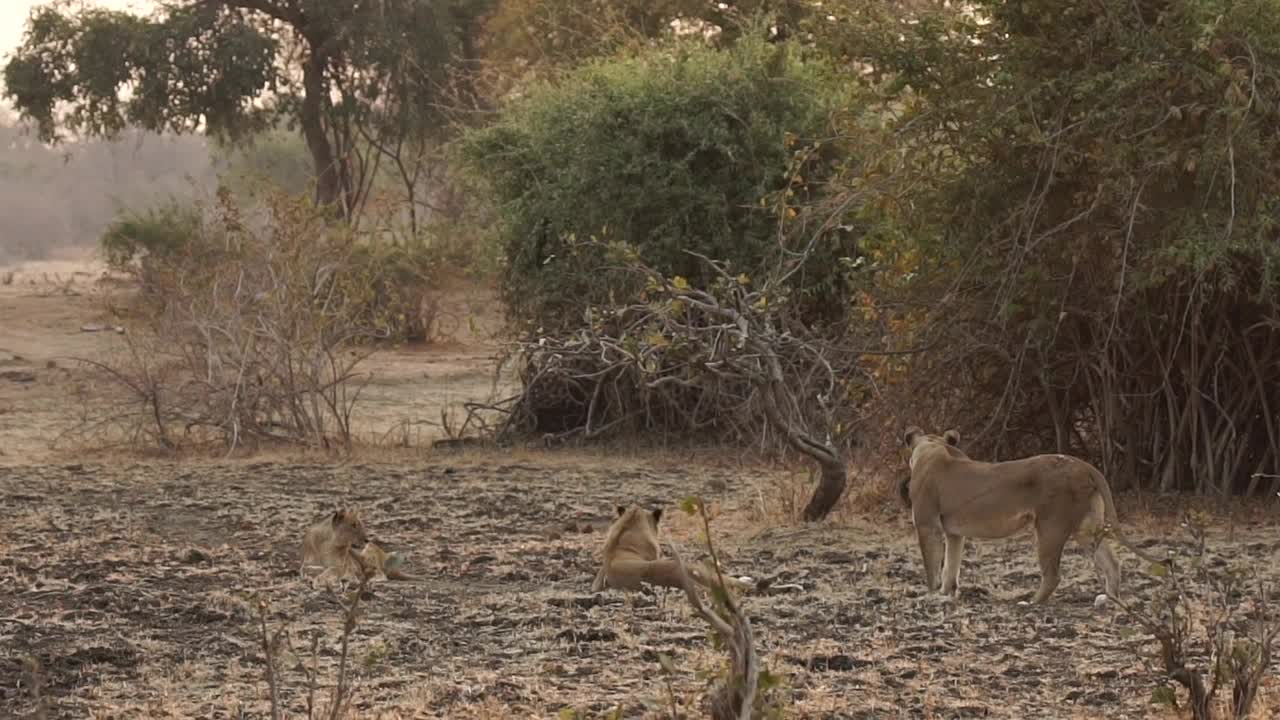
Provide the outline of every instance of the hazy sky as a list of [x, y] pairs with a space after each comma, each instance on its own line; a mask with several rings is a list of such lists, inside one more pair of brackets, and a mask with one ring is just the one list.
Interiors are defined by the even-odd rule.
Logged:
[[[0, 62], [7, 58], [20, 41], [25, 22], [32, 7], [45, 4], [44, 0], [0, 0]], [[151, 5], [150, 0], [85, 0], [84, 5], [95, 5], [115, 9], [149, 9]]]

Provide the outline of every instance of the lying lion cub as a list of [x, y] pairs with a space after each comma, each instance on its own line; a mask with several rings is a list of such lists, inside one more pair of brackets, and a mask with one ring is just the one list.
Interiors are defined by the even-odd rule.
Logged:
[[299, 574], [306, 574], [308, 566], [320, 566], [325, 569], [323, 574], [333, 573], [339, 578], [353, 570], [351, 555], [356, 547], [363, 547], [368, 539], [363, 521], [356, 512], [340, 508], [330, 516], [318, 521], [307, 530], [304, 536], [301, 553], [302, 563], [299, 569]]
[[[684, 585], [681, 564], [673, 558], [660, 557], [657, 527], [662, 514], [662, 509], [646, 511], [641, 508], [617, 506], [617, 516], [607, 532], [603, 550], [603, 563], [592, 584], [591, 592], [599, 592], [607, 587], [625, 590], [638, 590], [643, 583], [671, 588], [682, 589]], [[688, 577], [709, 588], [713, 583], [697, 568], [685, 565]], [[725, 582], [741, 589], [749, 586], [750, 578], [734, 578], [725, 574]]]
[[996, 539], [1008, 537], [1030, 525], [1034, 527], [1042, 578], [1032, 602], [1044, 603], [1059, 583], [1059, 566], [1066, 542], [1073, 536], [1081, 546], [1093, 549], [1093, 558], [1106, 594], [1097, 596], [1098, 605], [1119, 592], [1120, 566], [1108, 543], [1096, 532], [1109, 525], [1115, 538], [1144, 560], [1156, 563], [1167, 562], [1144, 553], [1121, 534], [1109, 484], [1098, 470], [1083, 460], [1059, 454], [1045, 454], [1012, 461], [990, 463], [971, 460], [959, 447], [959, 433], [948, 429], [941, 438], [913, 426], [907, 429], [904, 439], [910, 451], [910, 478], [906, 491], [923, 558], [927, 589], [955, 595], [965, 538]]

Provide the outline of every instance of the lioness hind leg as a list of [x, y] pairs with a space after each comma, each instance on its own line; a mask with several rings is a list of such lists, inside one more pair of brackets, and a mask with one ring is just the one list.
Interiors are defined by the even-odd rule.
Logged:
[[929, 592], [937, 591], [941, 585], [940, 576], [944, 559], [944, 545], [943, 534], [940, 529], [920, 524], [917, 528], [918, 539], [922, 555], [926, 585]]
[[1095, 566], [1107, 594], [1113, 597], [1118, 597], [1120, 584], [1121, 572], [1119, 563], [1107, 541], [1103, 540], [1098, 543], [1093, 555]]
[[594, 593], [602, 591], [607, 588], [607, 573], [606, 569], [603, 565], [598, 571], [591, 586], [591, 592]]
[[945, 537], [945, 552], [942, 583], [942, 593], [948, 595], [955, 595], [958, 589], [958, 579], [965, 542], [965, 537], [948, 533]]
[[1040, 587], [1033, 598], [1032, 603], [1044, 603], [1056, 588], [1060, 580], [1060, 567], [1061, 559], [1069, 534], [1058, 529], [1036, 525], [1036, 537], [1038, 548], [1038, 558], [1042, 574]]
[[1112, 596], [1118, 596], [1121, 576], [1121, 568], [1108, 540], [1100, 534], [1105, 522], [1105, 507], [1100, 497], [1095, 495], [1091, 502], [1091, 509], [1076, 534], [1076, 541], [1083, 548], [1091, 552], [1099, 579], [1102, 583], [1106, 594]]

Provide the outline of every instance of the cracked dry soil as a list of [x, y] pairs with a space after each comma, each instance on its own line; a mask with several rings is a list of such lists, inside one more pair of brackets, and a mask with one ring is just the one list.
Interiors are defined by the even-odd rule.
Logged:
[[[842, 519], [808, 527], [764, 523], [755, 514], [760, 497], [743, 470], [663, 469], [636, 462], [581, 468], [558, 462], [433, 461], [419, 466], [258, 464], [0, 467], [0, 717], [27, 716], [43, 701], [51, 718], [269, 717], [253, 589], [268, 597], [270, 627], [286, 625], [294, 653], [285, 652], [281, 693], [291, 717], [305, 716], [306, 682], [298, 664], [318, 661], [324, 697], [338, 658], [341, 618], [334, 592], [297, 580], [298, 546], [303, 528], [339, 503], [361, 508], [373, 538], [404, 555], [418, 583], [375, 581], [349, 654], [356, 685], [351, 718], [553, 717], [570, 705], [593, 717], [620, 704], [625, 717], [669, 717], [672, 702], [656, 658], [663, 652], [675, 660], [674, 700], [682, 717], [699, 717], [704, 671], [714, 671], [722, 660], [706, 646], [706, 630], [677, 595], [651, 597], [589, 592], [598, 547], [617, 501], [666, 505], [665, 532], [690, 559], [698, 557], [698, 528], [673, 506], [690, 493], [702, 493], [718, 515], [712, 530], [724, 563], [731, 571], [761, 577], [775, 569], [803, 590], [745, 596], [763, 663], [787, 679], [788, 718], [1136, 718], [1181, 716], [1148, 703], [1156, 675], [1140, 658], [1153, 648], [1118, 611], [1092, 607], [1096, 581], [1085, 555], [1072, 547], [1064, 559], [1064, 579], [1048, 609], [1019, 606], [1038, 582], [1029, 537], [969, 545], [960, 601], [943, 604], [921, 596], [918, 555], [908, 525]], [[1280, 536], [1261, 525], [1239, 531], [1240, 542], [1217, 550], [1234, 558], [1252, 558], [1275, 580]], [[1153, 587], [1132, 555], [1121, 549], [1126, 591], [1141, 594]], [[1260, 707], [1280, 708], [1280, 690], [1273, 675], [1264, 684]], [[39, 661], [34, 679], [27, 658]]]

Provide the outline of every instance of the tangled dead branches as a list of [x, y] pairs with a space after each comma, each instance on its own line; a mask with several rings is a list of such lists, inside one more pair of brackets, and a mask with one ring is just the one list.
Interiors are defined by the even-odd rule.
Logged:
[[860, 417], [855, 406], [871, 379], [859, 366], [861, 351], [844, 324], [814, 328], [803, 323], [794, 310], [788, 279], [803, 259], [757, 285], [746, 274], [732, 275], [724, 264], [699, 256], [715, 270], [717, 279], [706, 289], [692, 287], [683, 277], [665, 277], [647, 265], [627, 246], [613, 245], [609, 248], [628, 270], [641, 274], [645, 288], [637, 302], [587, 309], [583, 325], [561, 337], [530, 336], [516, 343], [512, 353], [520, 362], [522, 393], [511, 400], [500, 434], [536, 432], [550, 440], [591, 439], [624, 431], [683, 437], [703, 437], [741, 445], [759, 443], [765, 451], [789, 449], [814, 459], [821, 472], [821, 481], [803, 514], [808, 521], [825, 517], [843, 492], [847, 476], [846, 455]]

